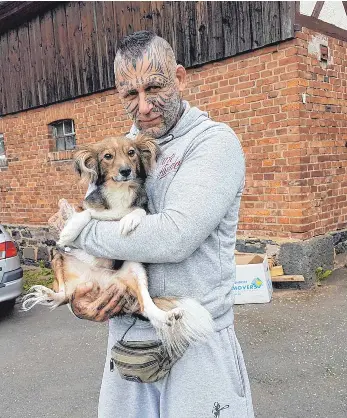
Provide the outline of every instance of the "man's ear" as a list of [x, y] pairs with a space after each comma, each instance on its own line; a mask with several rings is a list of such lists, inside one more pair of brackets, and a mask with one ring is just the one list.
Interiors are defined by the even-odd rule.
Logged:
[[143, 164], [146, 174], [147, 175], [151, 170], [154, 166], [157, 159], [160, 153], [160, 149], [155, 139], [145, 135], [139, 134], [134, 141], [135, 146], [139, 152], [142, 164]]
[[95, 183], [98, 177], [98, 169], [97, 152], [90, 146], [85, 146], [79, 148], [74, 154], [74, 167], [76, 172], [80, 175], [81, 179], [87, 181], [91, 183]]
[[185, 69], [182, 65], [178, 64], [176, 70], [176, 82], [180, 92], [183, 92], [186, 86], [186, 71]]

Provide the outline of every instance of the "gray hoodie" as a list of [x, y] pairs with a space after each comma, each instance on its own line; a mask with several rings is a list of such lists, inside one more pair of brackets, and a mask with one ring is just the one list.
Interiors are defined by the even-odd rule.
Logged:
[[130, 235], [125, 237], [119, 235], [117, 222], [92, 220], [84, 229], [74, 245], [95, 256], [148, 263], [149, 289], [151, 296], [188, 296], [199, 300], [210, 312], [215, 320], [216, 331], [224, 328], [233, 323], [232, 299], [232, 288], [235, 277], [234, 252], [240, 200], [244, 184], [245, 168], [244, 157], [241, 146], [233, 130], [227, 125], [212, 121], [207, 114], [185, 102], [185, 110], [177, 125], [167, 134], [158, 140], [162, 152], [155, 169], [147, 179], [146, 186], [149, 202], [150, 213]]

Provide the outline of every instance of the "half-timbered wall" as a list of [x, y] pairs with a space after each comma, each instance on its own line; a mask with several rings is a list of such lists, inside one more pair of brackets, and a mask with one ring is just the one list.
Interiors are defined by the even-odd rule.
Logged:
[[113, 63], [117, 41], [125, 35], [141, 29], [149, 29], [166, 38], [173, 47], [179, 62], [189, 67], [232, 56], [293, 37], [294, 2], [196, 2], [98, 2], [63, 2], [16, 27], [10, 28], [0, 35], [0, 115], [17, 112], [23, 110], [62, 101], [114, 87], [113, 72]]

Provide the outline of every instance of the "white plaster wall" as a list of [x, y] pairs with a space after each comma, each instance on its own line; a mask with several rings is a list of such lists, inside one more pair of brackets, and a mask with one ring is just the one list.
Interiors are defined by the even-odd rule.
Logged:
[[[312, 35], [309, 41], [308, 46], [308, 51], [309, 55], [314, 55], [317, 59], [319, 62], [321, 57], [320, 45], [324, 45], [328, 47], [328, 38], [326, 35], [320, 34], [315, 34], [317, 35]], [[330, 53], [328, 53], [328, 62], [324, 64], [325, 63], [321, 63], [322, 66], [327, 65], [325, 64], [332, 65], [333, 63], [333, 59]]]
[[336, 26], [347, 30], [347, 16], [341, 1], [325, 1], [323, 7], [319, 16], [319, 19]]
[[312, 13], [315, 5], [316, 3], [316, 1], [300, 1], [300, 13], [309, 16], [311, 16]]
[[[326, 22], [334, 25], [343, 29], [347, 30], [347, 16], [343, 6], [342, 1], [325, 1], [325, 2], [319, 16], [319, 19]], [[316, 1], [300, 1], [300, 13], [309, 16], [312, 14]]]

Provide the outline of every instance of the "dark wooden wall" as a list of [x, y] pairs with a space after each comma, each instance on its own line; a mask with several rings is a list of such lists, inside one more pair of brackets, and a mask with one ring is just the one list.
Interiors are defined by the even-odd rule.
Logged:
[[179, 62], [190, 67], [231, 56], [290, 38], [294, 35], [294, 2], [109, 2], [61, 2], [50, 10], [43, 12], [30, 20], [8, 30], [0, 35], [0, 115], [11, 113], [76, 97], [114, 87], [113, 72], [113, 62], [118, 39], [139, 29], [151, 29], [168, 40], [173, 47]]

